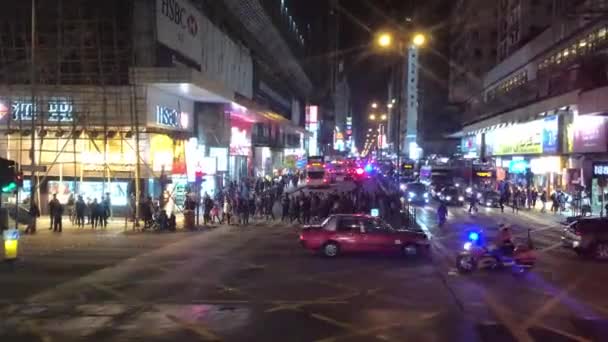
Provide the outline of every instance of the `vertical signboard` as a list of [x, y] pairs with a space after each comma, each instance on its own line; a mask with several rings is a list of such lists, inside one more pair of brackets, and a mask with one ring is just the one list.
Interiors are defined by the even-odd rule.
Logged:
[[156, 0], [156, 10], [157, 38], [158, 42], [200, 65], [202, 64], [202, 50], [201, 27], [203, 16], [197, 9], [190, 4], [189, 0]]

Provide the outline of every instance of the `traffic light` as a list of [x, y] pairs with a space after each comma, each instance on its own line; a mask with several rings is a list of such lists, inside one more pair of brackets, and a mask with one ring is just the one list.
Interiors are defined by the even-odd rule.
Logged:
[[17, 164], [13, 161], [2, 158], [0, 158], [0, 190], [3, 192], [12, 192], [17, 189], [16, 175], [17, 175], [16, 169]]
[[205, 173], [199, 170], [200, 171], [195, 171], [195, 182], [196, 184], [200, 184], [205, 181], [203, 178], [205, 175]]

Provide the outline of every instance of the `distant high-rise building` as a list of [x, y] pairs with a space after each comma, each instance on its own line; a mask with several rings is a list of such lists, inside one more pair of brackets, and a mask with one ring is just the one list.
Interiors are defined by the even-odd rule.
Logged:
[[549, 26], [555, 14], [555, 0], [502, 0], [498, 1], [490, 1], [490, 3], [498, 2], [498, 27], [497, 52], [498, 61], [502, 61], [524, 44], [542, 32], [545, 28]]
[[476, 0], [458, 0], [452, 11], [450, 27], [451, 44], [450, 53], [449, 101], [453, 103], [463, 103], [467, 101], [482, 89], [481, 76], [496, 64], [497, 58], [496, 44], [497, 40], [498, 1]]

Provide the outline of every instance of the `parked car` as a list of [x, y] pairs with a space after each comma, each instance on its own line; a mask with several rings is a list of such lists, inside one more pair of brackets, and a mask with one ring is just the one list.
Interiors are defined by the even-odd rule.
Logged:
[[448, 205], [462, 206], [464, 204], [465, 198], [461, 192], [460, 189], [454, 186], [449, 186], [444, 188], [439, 192], [438, 199], [444, 202]]
[[564, 229], [561, 240], [564, 247], [573, 249], [577, 254], [585, 256], [591, 256], [597, 259], [604, 260], [608, 260], [608, 218], [588, 217], [586, 218], [581, 218], [576, 221], [571, 223]]
[[429, 249], [429, 242], [427, 236], [419, 231], [403, 229], [395, 229], [381, 219], [365, 215], [331, 215], [321, 225], [305, 226], [302, 230], [299, 237], [301, 245], [307, 249], [319, 252], [326, 257], [335, 257], [343, 253], [368, 252], [391, 253], [400, 253], [410, 256], [414, 256], [426, 253]]

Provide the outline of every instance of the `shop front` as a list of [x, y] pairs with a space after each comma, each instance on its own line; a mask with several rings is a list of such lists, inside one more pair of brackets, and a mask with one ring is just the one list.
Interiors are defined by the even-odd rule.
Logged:
[[591, 194], [591, 199], [592, 213], [604, 215], [608, 215], [605, 209], [606, 204], [608, 204], [608, 161], [598, 161], [593, 163], [592, 177]]
[[232, 180], [240, 181], [248, 177], [253, 174], [253, 152], [251, 138], [253, 123], [254, 122], [236, 115], [231, 115], [231, 129], [229, 153], [229, 174]]
[[562, 187], [562, 171], [563, 158], [559, 155], [560, 151], [558, 138], [559, 134], [558, 116], [554, 115], [546, 118], [525, 123], [517, 124], [498, 129], [485, 133], [486, 155], [494, 157], [496, 164], [496, 181], [505, 181], [525, 187], [533, 187], [551, 190]]

